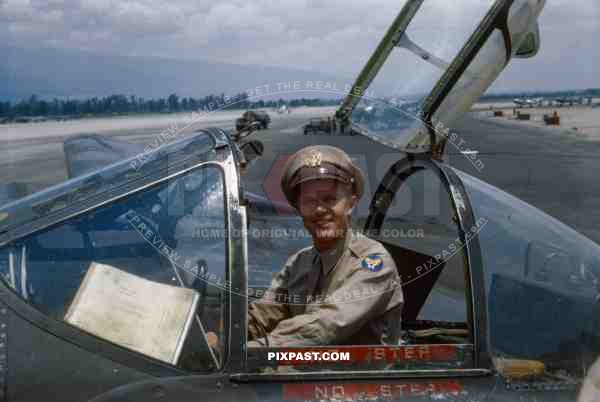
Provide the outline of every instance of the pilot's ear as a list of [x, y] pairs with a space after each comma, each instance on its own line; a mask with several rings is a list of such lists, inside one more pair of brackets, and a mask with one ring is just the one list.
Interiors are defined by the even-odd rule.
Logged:
[[353, 193], [351, 197], [352, 204], [352, 208], [355, 208], [357, 205], [359, 201], [358, 195], [355, 193]]

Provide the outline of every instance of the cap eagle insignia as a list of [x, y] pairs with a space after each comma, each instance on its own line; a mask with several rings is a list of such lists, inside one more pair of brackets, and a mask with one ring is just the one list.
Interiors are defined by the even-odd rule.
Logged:
[[307, 159], [305, 162], [306, 165], [310, 167], [318, 167], [321, 165], [322, 161], [322, 154], [319, 152], [313, 152]]

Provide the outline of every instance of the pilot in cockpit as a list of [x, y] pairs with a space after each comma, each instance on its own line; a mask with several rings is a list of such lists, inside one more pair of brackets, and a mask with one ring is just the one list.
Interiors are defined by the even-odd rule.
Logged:
[[260, 299], [249, 305], [249, 346], [293, 346], [375, 344], [397, 344], [400, 333], [403, 296], [401, 288], [397, 282], [397, 270], [393, 260], [381, 243], [351, 231], [351, 214], [363, 194], [363, 174], [343, 150], [331, 146], [309, 146], [298, 151], [286, 161], [281, 182], [282, 190], [290, 203], [301, 215], [305, 227], [312, 236], [313, 245], [298, 251], [289, 258], [281, 271], [275, 275], [269, 288]]

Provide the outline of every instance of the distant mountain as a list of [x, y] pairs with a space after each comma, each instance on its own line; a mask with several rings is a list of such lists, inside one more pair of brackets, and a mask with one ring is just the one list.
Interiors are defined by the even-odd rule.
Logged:
[[[83, 98], [116, 94], [134, 95], [149, 98], [165, 97], [174, 92], [181, 96], [189, 96], [198, 97], [210, 94], [221, 94], [231, 95], [259, 86], [270, 84], [270, 93], [277, 90], [276, 83], [300, 81], [305, 89], [305, 81], [338, 82], [341, 90], [346, 83], [352, 83], [351, 79], [322, 73], [273, 67], [245, 66], [205, 61], [180, 61], [161, 58], [120, 56], [95, 54], [77, 50], [0, 48], [4, 60], [0, 65], [0, 100], [18, 101], [35, 94], [42, 98], [65, 97]], [[329, 97], [323, 93], [298, 92], [293, 94], [276, 95], [275, 98]], [[339, 97], [335, 94], [330, 97]]]

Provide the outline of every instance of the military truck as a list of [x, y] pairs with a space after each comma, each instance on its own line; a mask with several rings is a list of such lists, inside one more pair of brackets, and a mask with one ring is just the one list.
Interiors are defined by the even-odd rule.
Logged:
[[304, 135], [315, 134], [323, 133], [330, 134], [334, 133], [336, 129], [336, 121], [330, 117], [326, 118], [316, 118], [310, 119], [308, 123], [303, 128]]
[[246, 131], [253, 123], [258, 122], [257, 129], [267, 129], [271, 121], [270, 116], [264, 111], [256, 110], [258, 111], [248, 111], [244, 112], [242, 116], [236, 120], [236, 127], [237, 131]]

